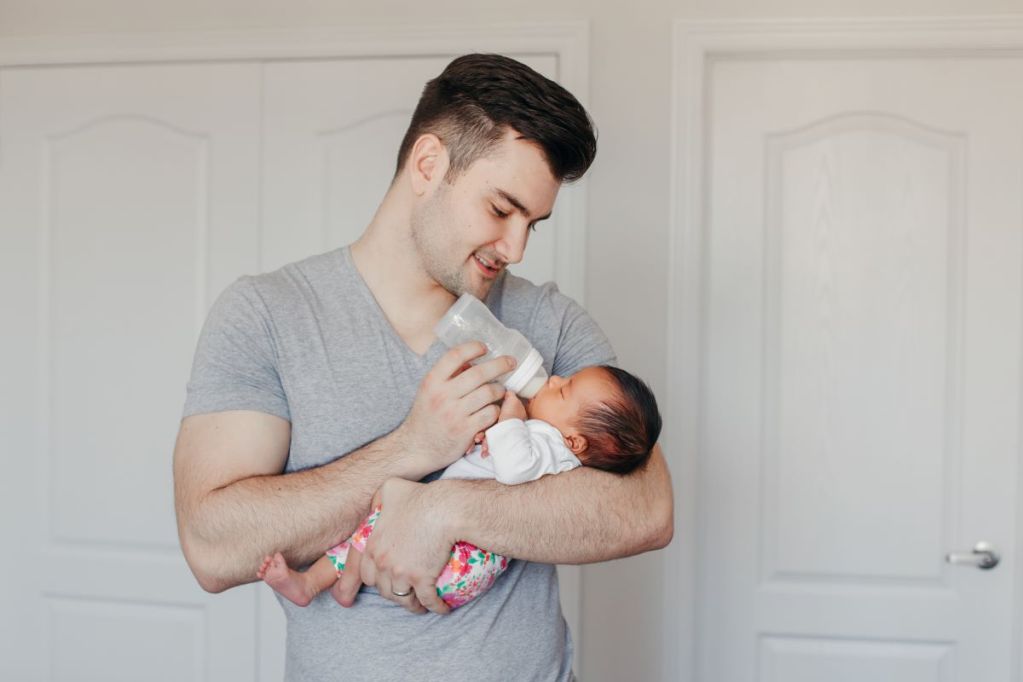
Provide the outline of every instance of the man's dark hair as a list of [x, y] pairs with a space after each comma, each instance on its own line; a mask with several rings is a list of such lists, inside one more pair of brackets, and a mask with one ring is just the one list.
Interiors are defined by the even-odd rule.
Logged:
[[586, 465], [621, 474], [629, 473], [646, 463], [661, 431], [662, 421], [653, 392], [642, 380], [624, 370], [607, 365], [601, 365], [617, 389], [617, 395], [597, 401], [580, 414], [576, 426], [589, 444], [584, 456]]
[[514, 59], [495, 54], [469, 54], [454, 59], [440, 75], [426, 84], [399, 149], [395, 178], [400, 173], [416, 140], [425, 133], [436, 134], [447, 149], [451, 163], [445, 177], [449, 182], [492, 149], [510, 128], [542, 148], [551, 171], [559, 181], [570, 182], [581, 177], [592, 163], [596, 153], [596, 136], [589, 116], [574, 96], [561, 86]]

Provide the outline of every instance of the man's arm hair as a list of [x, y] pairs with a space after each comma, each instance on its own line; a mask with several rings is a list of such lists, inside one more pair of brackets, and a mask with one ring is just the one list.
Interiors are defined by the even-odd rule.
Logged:
[[350, 535], [367, 512], [374, 492], [390, 476], [416, 480], [429, 472], [404, 452], [398, 430], [324, 466], [282, 475], [289, 451], [291, 427], [286, 419], [256, 411], [226, 411], [183, 418], [174, 451], [175, 504], [180, 542], [187, 562], [203, 589], [215, 593], [253, 580], [262, 557], [280, 550], [291, 565], [304, 565]]
[[614, 474], [584, 466], [561, 474], [545, 476], [533, 482], [508, 487], [494, 481], [441, 480], [430, 484], [437, 487], [435, 499], [447, 505], [448, 519], [453, 524], [456, 537], [491, 551], [511, 557], [545, 563], [578, 564], [604, 561], [633, 555], [667, 546], [673, 535], [673, 496], [670, 476], [661, 449], [657, 444], [645, 466], [627, 475]]

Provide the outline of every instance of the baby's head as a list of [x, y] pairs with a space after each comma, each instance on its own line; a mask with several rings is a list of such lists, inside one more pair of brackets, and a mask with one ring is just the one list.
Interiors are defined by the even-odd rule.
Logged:
[[605, 365], [586, 368], [567, 378], [553, 375], [526, 406], [529, 418], [542, 420], [551, 424], [561, 432], [570, 450], [586, 465], [617, 473], [627, 473], [646, 463], [661, 431], [661, 419], [653, 393], [640, 379], [621, 369]]

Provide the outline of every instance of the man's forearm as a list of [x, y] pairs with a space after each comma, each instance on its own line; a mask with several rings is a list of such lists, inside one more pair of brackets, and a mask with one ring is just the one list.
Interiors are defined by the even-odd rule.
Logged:
[[561, 474], [547, 476], [530, 483], [508, 486], [492, 481], [437, 480], [436, 498], [453, 521], [457, 538], [506, 556], [545, 563], [580, 564], [614, 559], [664, 547], [671, 539], [673, 532], [673, 505], [671, 480], [659, 445], [645, 467], [624, 477], [585, 467]]
[[305, 564], [349, 536], [366, 514], [373, 494], [386, 478], [397, 477], [417, 480], [426, 474], [404, 450], [399, 432], [392, 433], [322, 467], [286, 474], [255, 476], [242, 479], [214, 490], [184, 506], [189, 522], [182, 526], [182, 543], [202, 586], [211, 592], [254, 581], [256, 568], [265, 555], [281, 551], [292, 566]]

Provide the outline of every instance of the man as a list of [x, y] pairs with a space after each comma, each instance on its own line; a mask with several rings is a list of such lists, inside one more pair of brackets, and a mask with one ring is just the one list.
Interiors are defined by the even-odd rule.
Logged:
[[[530, 231], [551, 213], [560, 185], [584, 174], [597, 149], [589, 117], [569, 92], [516, 61], [493, 55], [469, 55], [455, 60], [427, 85], [400, 148], [396, 176], [372, 221], [357, 243], [256, 277], [243, 277], [226, 290], [214, 305], [200, 338], [176, 449], [174, 469], [179, 532], [186, 559], [203, 588], [214, 593], [252, 580], [263, 556], [280, 550], [291, 565], [307, 564], [351, 533], [377, 499], [384, 507], [364, 556], [354, 552], [332, 599], [324, 594], [304, 609], [282, 601], [288, 620], [287, 679], [428, 680], [445, 678], [571, 680], [571, 642], [559, 607], [555, 564], [609, 560], [665, 546], [672, 536], [671, 485], [659, 446], [644, 469], [625, 477], [585, 468], [518, 486], [503, 486], [493, 481], [419, 481], [461, 457], [476, 434], [496, 422], [503, 388], [493, 381], [513, 366], [507, 356], [470, 366], [485, 351], [481, 343], [446, 350], [431, 329], [461, 292], [479, 296], [508, 325], [524, 331], [544, 357], [547, 371], [563, 375], [615, 359], [607, 340], [587, 314], [550, 284], [539, 287], [504, 271], [521, 260]], [[432, 587], [458, 539], [519, 559], [485, 596], [450, 614]], [[374, 588], [356, 592], [360, 581]]]

